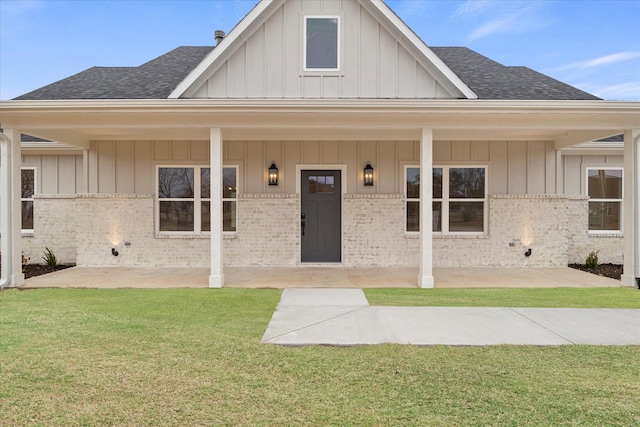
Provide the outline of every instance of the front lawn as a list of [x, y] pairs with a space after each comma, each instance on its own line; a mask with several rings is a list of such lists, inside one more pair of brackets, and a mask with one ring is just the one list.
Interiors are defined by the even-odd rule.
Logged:
[[640, 421], [640, 347], [568, 346], [421, 347], [393, 345], [350, 347], [283, 347], [259, 343], [280, 296], [280, 291], [231, 289], [105, 290], [52, 289], [25, 291], [0, 291], [0, 426], [115, 425], [119, 426], [204, 425], [415, 425], [444, 426], [485, 425], [637, 425]]
[[364, 291], [370, 305], [395, 306], [434, 306], [461, 307], [465, 306], [488, 307], [523, 307], [546, 308], [640, 308], [640, 290], [633, 288], [524, 288], [520, 289], [365, 289]]

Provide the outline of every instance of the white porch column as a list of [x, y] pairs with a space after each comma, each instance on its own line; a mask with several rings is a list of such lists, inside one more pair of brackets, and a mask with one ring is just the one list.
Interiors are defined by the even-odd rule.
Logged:
[[22, 273], [21, 214], [21, 133], [12, 129], [4, 129], [4, 137], [1, 142], [2, 152], [0, 170], [0, 231], [1, 235], [0, 250], [2, 254], [2, 271], [0, 281], [0, 287], [12, 287], [21, 285], [25, 281]]
[[639, 175], [640, 161], [640, 129], [626, 130], [624, 136], [624, 183], [623, 206], [624, 258], [624, 269], [622, 277], [622, 286], [639, 287], [638, 279], [640, 276], [640, 179]]
[[433, 265], [433, 247], [432, 216], [433, 184], [432, 180], [433, 172], [433, 133], [432, 129], [423, 129], [421, 137], [420, 154], [420, 230], [420, 255], [419, 278], [419, 286], [422, 288], [434, 288]]
[[211, 270], [209, 278], [209, 287], [214, 288], [220, 288], [224, 285], [223, 266], [223, 244], [222, 201], [223, 195], [222, 191], [223, 183], [223, 149], [222, 132], [220, 128], [210, 128], [210, 156], [211, 178], [210, 200], [211, 230], [210, 242], [211, 246]]

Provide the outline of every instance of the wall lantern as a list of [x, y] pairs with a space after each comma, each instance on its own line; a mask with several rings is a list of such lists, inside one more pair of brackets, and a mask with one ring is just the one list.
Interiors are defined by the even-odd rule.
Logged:
[[118, 251], [114, 248], [112, 248], [111, 251], [112, 255], [116, 257], [119, 255]]
[[532, 249], [530, 248], [528, 248], [524, 255], [527, 257], [531, 256], [532, 254]]
[[370, 164], [370, 162], [368, 162], [363, 171], [364, 173], [363, 177], [364, 185], [365, 186], [373, 186], [374, 184], [374, 177], [373, 173], [374, 169]]
[[274, 160], [268, 170], [268, 182], [269, 186], [278, 185], [278, 169], [275, 163], [275, 161]]

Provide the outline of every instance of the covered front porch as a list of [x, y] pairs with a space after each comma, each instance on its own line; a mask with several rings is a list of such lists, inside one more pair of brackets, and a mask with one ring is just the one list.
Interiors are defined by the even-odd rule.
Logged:
[[[154, 151], [154, 141], [166, 141], [168, 160], [196, 164], [191, 156], [174, 159], [172, 149], [196, 141], [203, 142], [206, 160], [198, 164], [211, 170], [211, 182], [221, 183], [225, 159], [224, 144], [231, 142], [243, 155], [234, 160], [247, 183], [259, 183], [237, 199], [238, 203], [266, 205], [274, 195], [265, 183], [267, 162], [273, 158], [281, 165], [280, 199], [291, 220], [281, 222], [292, 235], [298, 236], [300, 214], [288, 206], [297, 206], [299, 169], [339, 169], [349, 162], [349, 189], [363, 186], [360, 173], [368, 156], [377, 156], [375, 197], [401, 207], [394, 212], [405, 215], [403, 187], [390, 179], [379, 179], [383, 171], [400, 183], [405, 165], [400, 157], [389, 162], [391, 143], [411, 141], [410, 162], [424, 176], [432, 176], [435, 150], [452, 152], [464, 145], [464, 158], [472, 159], [476, 150], [497, 154], [496, 158], [481, 156], [490, 175], [499, 168], [507, 178], [523, 171], [522, 185], [494, 192], [501, 197], [527, 194], [562, 195], [562, 185], [558, 149], [624, 131], [624, 162], [625, 286], [636, 286], [639, 273], [638, 165], [640, 138], [634, 106], [615, 103], [588, 104], [584, 102], [537, 103], [448, 100], [386, 101], [372, 104], [369, 100], [331, 101], [275, 101], [181, 100], [151, 101], [12, 101], [3, 109], [2, 162], [0, 180], [2, 199], [1, 225], [3, 259], [1, 287], [21, 286], [20, 167], [22, 133], [59, 141], [82, 150], [82, 169], [75, 198], [94, 208], [117, 201], [137, 209], [121, 209], [132, 233], [144, 231], [149, 240], [126, 238], [120, 257], [115, 256], [117, 242], [107, 227], [115, 214], [106, 208], [96, 210], [106, 215], [100, 229], [96, 215], [70, 215], [83, 220], [85, 235], [103, 240], [76, 239], [75, 253], [79, 255], [94, 251], [102, 258], [77, 263], [87, 265], [130, 264], [112, 269], [85, 269], [108, 282], [117, 278], [115, 271], [123, 272], [121, 286], [132, 287], [146, 283], [127, 271], [163, 272], [164, 268], [131, 266], [146, 265], [166, 265], [160, 255], [177, 254], [172, 265], [190, 265], [185, 249], [209, 258], [197, 264], [212, 266], [207, 270], [209, 287], [233, 287], [246, 282], [250, 287], [267, 287], [293, 280], [291, 287], [314, 281], [311, 267], [256, 268], [256, 276], [244, 279], [223, 265], [232, 253], [224, 247], [244, 241], [253, 246], [257, 229], [273, 231], [265, 221], [234, 239], [224, 235], [222, 226], [212, 226], [209, 235], [180, 240], [158, 236], [153, 218], [157, 194], [155, 169], [165, 161], [160, 149]], [[380, 279], [380, 286], [439, 287], [448, 282], [434, 270], [434, 237], [431, 227], [422, 227], [413, 237], [401, 230], [396, 234], [409, 241], [403, 248], [417, 259], [410, 261], [415, 268], [380, 268], [380, 254], [374, 267], [352, 268], [349, 262], [327, 270], [314, 286], [363, 287]], [[223, 185], [210, 186], [210, 224], [223, 224]], [[456, 246], [486, 254], [487, 237], [496, 236], [497, 227], [476, 239], [457, 240], [450, 256], [463, 257]], [[489, 287], [497, 287], [496, 268], [487, 268], [484, 274], [458, 277], [452, 282], [464, 287], [483, 282]], [[433, 206], [432, 180], [425, 179], [420, 186], [420, 206]], [[536, 150], [527, 142], [536, 140], [551, 149], [542, 153], [540, 162], [527, 162], [528, 152]], [[343, 199], [363, 206], [368, 203], [369, 191], [346, 191]], [[98, 185], [103, 170], [96, 158], [107, 153], [111, 185]], [[534, 287], [535, 268], [522, 269], [522, 277], [514, 283]], [[143, 190], [117, 190], [119, 180], [148, 183]], [[521, 153], [523, 162], [512, 165], [500, 153], [510, 150]], [[151, 148], [146, 162], [129, 141], [138, 141]], [[419, 209], [419, 224], [432, 224], [432, 209]], [[169, 288], [189, 283], [164, 271]], [[504, 251], [514, 246], [520, 259], [524, 253], [512, 239], [499, 242]], [[540, 188], [528, 188], [528, 176], [542, 176]], [[460, 161], [452, 155], [445, 165], [471, 164], [471, 160]], [[277, 218], [280, 211], [270, 210], [260, 218]], [[246, 257], [251, 251], [242, 246], [235, 256]], [[334, 157], [328, 147], [344, 144]], [[117, 164], [133, 165], [123, 175]], [[511, 278], [517, 268], [508, 268], [504, 278]], [[491, 149], [491, 141], [502, 141], [504, 146]], [[261, 252], [270, 256], [278, 253], [271, 247]], [[151, 174], [133, 174], [134, 166]], [[296, 147], [295, 156], [285, 148], [290, 144]], [[173, 268], [193, 274], [199, 269]], [[246, 274], [254, 269], [243, 267], [236, 272]], [[128, 249], [141, 251], [127, 259]], [[387, 270], [405, 272], [386, 277]], [[299, 261], [294, 261], [277, 265], [289, 267]], [[146, 220], [144, 228], [133, 220]], [[458, 275], [464, 269], [447, 270]], [[271, 243], [269, 234], [261, 241]], [[324, 274], [341, 274], [338, 279]], [[363, 145], [374, 147], [365, 153]], [[556, 171], [544, 176], [545, 169]], [[371, 232], [351, 235], [377, 235]], [[184, 245], [169, 248], [173, 242]], [[366, 250], [373, 245], [359, 245]], [[481, 261], [471, 265], [488, 265]]]
[[[228, 268], [224, 269], [225, 287], [232, 288], [394, 288], [417, 288], [418, 268], [372, 268], [320, 267], [278, 268]], [[206, 268], [163, 268], [117, 267], [92, 268], [87, 267], [76, 267], [28, 279], [18, 289], [61, 288], [208, 288], [210, 270]], [[587, 273], [566, 267], [514, 268], [499, 268], [479, 267], [475, 268], [434, 268], [435, 288], [549, 288], [572, 287], [621, 287], [620, 281]]]

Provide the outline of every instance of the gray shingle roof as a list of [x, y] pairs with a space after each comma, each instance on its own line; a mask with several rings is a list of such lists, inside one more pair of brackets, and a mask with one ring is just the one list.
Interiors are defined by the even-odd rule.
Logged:
[[518, 67], [505, 66], [465, 47], [432, 47], [433, 52], [478, 95], [479, 99], [526, 100], [598, 100], [599, 98], [581, 90], [525, 67]]
[[204, 58], [214, 48], [209, 46], [201, 47], [186, 47], [182, 46], [173, 50], [138, 67], [94, 67], [67, 78], [15, 98], [19, 100], [80, 99], [166, 99], [175, 88]]
[[[138, 67], [93, 67], [77, 74], [16, 98], [20, 100], [81, 99], [166, 99], [175, 88], [204, 58], [214, 48], [209, 46], [203, 47], [179, 47]], [[590, 94], [525, 67], [507, 67], [467, 48], [461, 47], [432, 47], [433, 52], [476, 93], [480, 99], [525, 100], [595, 100], [600, 99]]]

